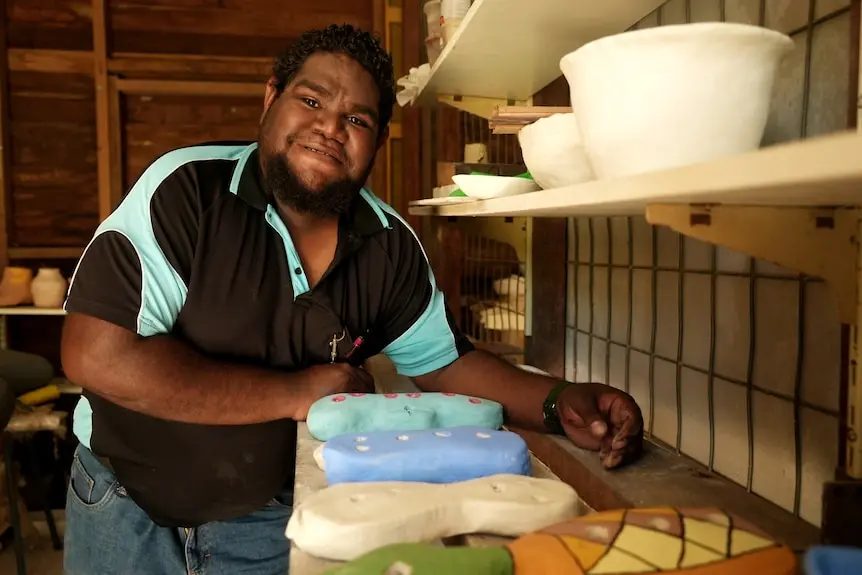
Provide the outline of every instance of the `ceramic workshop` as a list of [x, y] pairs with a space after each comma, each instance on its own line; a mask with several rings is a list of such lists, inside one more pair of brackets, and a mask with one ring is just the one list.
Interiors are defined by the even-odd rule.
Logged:
[[0, 575], [862, 575], [862, 0], [6, 0], [0, 23], [0, 192]]

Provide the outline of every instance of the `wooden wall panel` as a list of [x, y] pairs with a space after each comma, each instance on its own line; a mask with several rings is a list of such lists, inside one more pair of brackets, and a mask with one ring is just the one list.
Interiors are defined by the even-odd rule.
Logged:
[[5, 4], [8, 18], [8, 40], [10, 48], [31, 48], [65, 50], [92, 50], [91, 13], [91, 0], [6, 0]]
[[267, 0], [240, 0], [214, 3], [209, 1], [163, 2], [112, 0], [108, 3], [110, 45], [118, 52], [143, 52], [201, 54], [258, 57], [272, 57], [305, 31], [335, 23], [348, 23], [370, 30], [372, 26], [370, 2], [358, 2], [354, 0], [330, 0], [314, 3]]
[[124, 144], [124, 189], [128, 189], [148, 165], [161, 154], [176, 148], [208, 141], [239, 140], [255, 140], [262, 110], [262, 97], [162, 95], [155, 96], [121, 95], [121, 117], [123, 121], [122, 135]]
[[80, 246], [86, 243], [98, 223], [97, 202], [94, 88], [92, 78], [84, 75], [30, 72], [11, 72], [9, 81], [11, 126], [10, 132], [12, 191], [8, 228], [10, 246]]

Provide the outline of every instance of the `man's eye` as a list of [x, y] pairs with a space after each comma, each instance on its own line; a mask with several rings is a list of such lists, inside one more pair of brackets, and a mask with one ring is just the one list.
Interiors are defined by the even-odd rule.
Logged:
[[348, 116], [348, 121], [349, 121], [355, 125], [362, 127], [367, 127], [368, 125], [365, 121], [358, 117], [354, 116], [350, 116], [349, 118]]
[[317, 101], [311, 98], [302, 98], [303, 102], [310, 107], [315, 108], [319, 107], [319, 105]]

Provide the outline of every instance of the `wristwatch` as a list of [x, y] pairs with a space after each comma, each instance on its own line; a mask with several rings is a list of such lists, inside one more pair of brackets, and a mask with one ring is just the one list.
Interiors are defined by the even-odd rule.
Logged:
[[544, 425], [548, 433], [561, 435], [565, 435], [565, 431], [562, 425], [557, 408], [557, 401], [560, 394], [571, 383], [564, 381], [556, 385], [547, 396], [543, 404], [543, 417]]

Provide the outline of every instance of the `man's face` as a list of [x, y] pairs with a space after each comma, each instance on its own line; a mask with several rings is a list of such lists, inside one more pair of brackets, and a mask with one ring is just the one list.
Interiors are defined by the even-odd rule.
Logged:
[[282, 94], [278, 95], [272, 80], [268, 86], [259, 142], [264, 179], [276, 199], [300, 211], [320, 216], [337, 216], [345, 212], [370, 173], [376, 152], [385, 139], [380, 136], [378, 126], [379, 92], [371, 75], [356, 61], [344, 54], [321, 52], [310, 56]]

